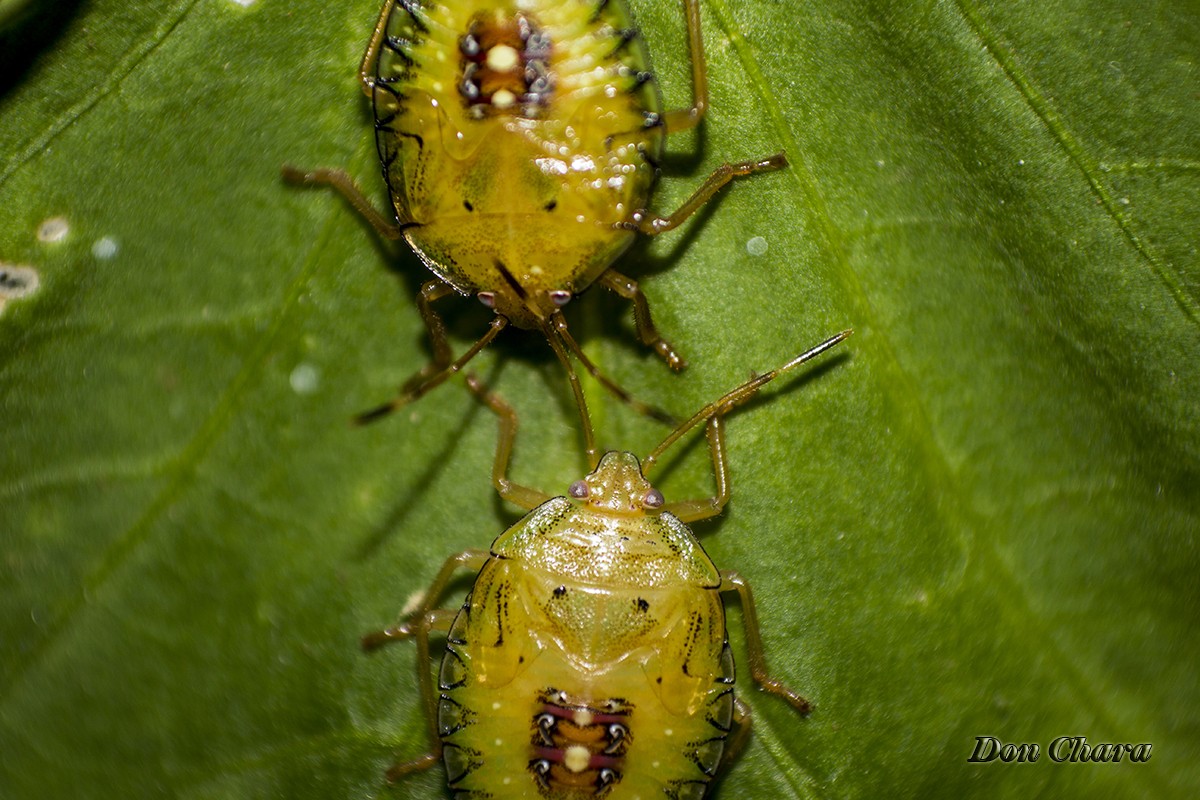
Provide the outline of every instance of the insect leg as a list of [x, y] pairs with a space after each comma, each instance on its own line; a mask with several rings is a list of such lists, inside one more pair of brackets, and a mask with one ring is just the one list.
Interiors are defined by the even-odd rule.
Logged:
[[458, 372], [488, 344], [509, 323], [505, 317], [495, 316], [490, 324], [489, 329], [461, 356], [456, 360], [428, 373], [423, 370], [419, 372], [403, 386], [400, 393], [390, 401], [355, 417], [354, 422], [360, 425], [373, 422], [420, 398]]
[[778, 170], [788, 165], [785, 153], [778, 153], [764, 158], [723, 164], [714, 171], [680, 208], [666, 216], [646, 216], [644, 212], [639, 212], [632, 223], [643, 233], [649, 235], [656, 235], [673, 229], [681, 224], [709, 200], [722, 188], [734, 179], [762, 172]]
[[717, 490], [713, 496], [706, 498], [678, 501], [667, 504], [664, 508], [685, 523], [711, 518], [720, 514], [730, 497], [729, 480], [724, 433], [724, 421], [722, 413], [709, 418], [706, 428], [706, 436], [708, 440]]
[[633, 303], [636, 329], [643, 344], [653, 348], [672, 370], [677, 372], [683, 370], [687, 365], [685, 360], [677, 354], [672, 344], [663, 339], [653, 322], [648, 302], [637, 282], [610, 268], [601, 275], [597, 282]]
[[753, 717], [751, 708], [739, 698], [735, 697], [731, 732], [726, 739], [718, 769], [722, 770], [728, 767], [740, 754], [749, 738], [752, 729]]
[[[666, 411], [643, 402], [634, 397], [626, 390], [610, 378], [603, 374], [591, 359], [587, 357], [569, 331], [566, 321], [560, 312], [554, 312], [550, 321], [554, 332], [566, 346], [580, 361], [589, 374], [616, 397], [639, 413], [668, 425], [676, 424], [675, 418]], [[591, 458], [594, 448], [589, 453], [590, 466], [594, 467], [597, 462]], [[586, 423], [590, 429], [590, 418]], [[585, 406], [580, 409], [586, 411]]]
[[[399, 390], [398, 397], [405, 397], [419, 387], [432, 376], [446, 369], [454, 360], [447, 336], [445, 325], [440, 315], [433, 309], [433, 303], [455, 293], [450, 285], [439, 279], [433, 279], [423, 284], [417, 296], [417, 306], [429, 334], [433, 355], [433, 359], [404, 382]], [[356, 416], [356, 423], [363, 424], [372, 421], [393, 411], [392, 402]]]
[[498, 395], [488, 390], [481, 380], [469, 373], [466, 377], [467, 386], [476, 396], [483, 403], [498, 416], [499, 434], [493, 467], [492, 478], [494, 486], [503, 499], [530, 510], [549, 500], [550, 496], [535, 489], [515, 483], [506, 478], [518, 426], [516, 411]]
[[708, 104], [708, 93], [706, 61], [701, 32], [699, 5], [699, 0], [684, 0], [685, 11], [693, 76], [693, 102], [691, 108], [668, 111], [663, 116], [664, 127], [668, 133], [686, 130], [698, 124], [705, 114]]
[[723, 417], [739, 405], [747, 401], [763, 386], [776, 378], [825, 352], [850, 336], [854, 331], [846, 330], [809, 349], [780, 367], [751, 379], [701, 409], [675, 428], [655, 449], [642, 460], [643, 474], [648, 473], [667, 449], [700, 422], [707, 422], [706, 430], [718, 491], [712, 498], [671, 503], [664, 507], [685, 522], [708, 518], [720, 513], [729, 497], [729, 477], [725, 451]]
[[425, 620], [434, 612], [443, 611], [449, 613], [445, 623], [446, 630], [456, 611], [437, 608], [437, 604], [457, 571], [464, 570], [478, 572], [489, 557], [489, 551], [478, 549], [468, 549], [453, 555], [446, 559], [434, 580], [421, 596], [419, 605], [411, 613], [403, 614], [397, 623], [384, 630], [371, 633], [362, 637], [361, 644], [364, 650], [371, 651], [395, 641], [413, 637], [422, 626], [427, 630], [434, 628], [441, 629], [440, 620]]
[[750, 672], [755, 682], [763, 689], [782, 698], [803, 715], [807, 715], [812, 709], [811, 703], [769, 674], [762, 643], [761, 634], [752, 592], [749, 583], [736, 572], [722, 570], [720, 592], [737, 591], [742, 608], [743, 627], [745, 631]]
[[452, 578], [460, 570], [479, 571], [490, 555], [487, 550], [469, 549], [456, 554], [446, 560], [432, 583], [426, 590], [419, 606], [410, 614], [405, 615], [395, 624], [384, 630], [362, 636], [361, 645], [364, 650], [371, 651], [390, 643], [410, 638], [415, 639], [418, 651], [417, 662], [419, 685], [429, 727], [431, 751], [416, 759], [393, 765], [387, 772], [388, 781], [393, 781], [413, 772], [428, 768], [441, 758], [441, 745], [437, 723], [437, 696], [433, 690], [432, 672], [433, 662], [429, 645], [430, 631], [448, 632], [456, 614], [455, 610], [436, 607]]
[[290, 184], [301, 186], [326, 186], [336, 191], [353, 207], [355, 211], [369, 223], [382, 238], [393, 242], [401, 238], [402, 228], [393, 220], [382, 215], [355, 184], [349, 174], [340, 169], [320, 168], [306, 171], [285, 163], [281, 169], [283, 179]]
[[368, 98], [372, 96], [375, 83], [375, 73], [379, 50], [385, 35], [390, 16], [396, 0], [386, 0], [383, 6], [375, 27], [359, 67], [359, 74], [364, 93]]
[[564, 341], [569, 342], [568, 346], [580, 357], [585, 366], [589, 363], [566, 331], [565, 321], [559, 312], [554, 312], [550, 321], [541, 323], [542, 330], [549, 344], [567, 373], [569, 382], [580, 414], [585, 450], [590, 470], [598, 464], [599, 456], [595, 443], [594, 430], [584, 394], [576, 372], [564, 347]]

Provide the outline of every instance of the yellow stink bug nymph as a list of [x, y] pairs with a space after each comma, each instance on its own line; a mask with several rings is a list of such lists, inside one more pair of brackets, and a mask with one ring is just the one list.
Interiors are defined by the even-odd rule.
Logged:
[[[465, 551], [447, 560], [416, 611], [394, 627], [363, 638], [366, 649], [411, 636], [417, 642], [420, 683], [431, 726], [432, 753], [392, 767], [391, 780], [443, 760], [454, 797], [464, 800], [542, 798], [547, 800], [701, 798], [721, 766], [739, 749], [749, 731], [749, 708], [733, 695], [734, 663], [727, 641], [722, 593], [736, 592], [741, 600], [751, 676], [762, 687], [807, 714], [809, 702], [768, 674], [750, 585], [736, 573], [718, 570], [685, 523], [720, 514], [730, 495], [722, 417], [772, 379], [828, 350], [849, 335], [849, 330], [822, 343], [782, 367], [745, 383], [693, 415], [641, 462], [629, 452], [607, 452], [590, 475], [571, 484], [565, 496], [551, 497], [505, 478], [517, 424], [514, 410], [473, 380], [470, 385], [500, 417], [501, 429], [493, 476], [500, 495], [532, 511], [495, 540], [489, 551]], [[717, 489], [714, 497], [670, 503], [644, 477], [670, 445], [700, 422], [705, 422]], [[449, 581], [462, 569], [480, 570], [464, 605], [458, 611], [437, 607]], [[430, 632], [444, 633], [447, 639], [436, 690], [431, 676]]]
[[[622, 0], [387, 0], [360, 65], [360, 81], [374, 108], [377, 145], [395, 218], [382, 216], [342, 170], [284, 168], [284, 177], [295, 184], [332, 186], [387, 240], [404, 239], [436, 277], [423, 285], [417, 303], [432, 342], [432, 361], [406, 382], [394, 400], [360, 416], [361, 421], [374, 419], [420, 397], [458, 371], [508, 324], [541, 331], [567, 370], [581, 415], [589, 454], [594, 454], [590, 423], [569, 353], [609, 390], [646, 414], [666, 415], [636, 401], [595, 367], [570, 335], [561, 308], [595, 282], [632, 301], [638, 337], [676, 371], [686, 363], [657, 330], [639, 285], [609, 266], [639, 233], [654, 235], [676, 228], [733, 178], [786, 165], [783, 154], [719, 166], [678, 210], [662, 217], [647, 209], [666, 134], [694, 127], [704, 116], [708, 100], [698, 0], [684, 0], [693, 77], [693, 104], [685, 109], [664, 111], [645, 47]], [[471, 295], [496, 312], [492, 326], [471, 348], [455, 359], [434, 302], [453, 294]]]

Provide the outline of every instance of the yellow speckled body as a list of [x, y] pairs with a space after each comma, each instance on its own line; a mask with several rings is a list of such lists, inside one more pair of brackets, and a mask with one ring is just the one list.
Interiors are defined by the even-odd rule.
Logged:
[[720, 574], [689, 529], [672, 514], [656, 510], [662, 499], [644, 479], [634, 455], [609, 452], [589, 478], [572, 486], [571, 495], [546, 501], [498, 538], [449, 634], [440, 680], [439, 726], [450, 785], [459, 798], [545, 798], [559, 800], [701, 797], [717, 768], [733, 716], [733, 663], [726, 641]]
[[[595, 797], [616, 800], [701, 800], [717, 771], [734, 757], [750, 732], [751, 709], [734, 695], [734, 663], [727, 643], [722, 594], [738, 593], [751, 679], [805, 716], [813, 705], [768, 671], [751, 586], [737, 571], [718, 571], [685, 523], [715, 517], [727, 505], [730, 485], [724, 441], [724, 417], [771, 381], [829, 350], [852, 334], [847, 330], [722, 395], [680, 424], [641, 461], [629, 453], [607, 452], [588, 476], [571, 484], [565, 496], [555, 497], [509, 480], [506, 472], [518, 421], [511, 407], [493, 395], [484, 398], [501, 423], [492, 480], [501, 496], [531, 511], [492, 543], [490, 550], [466, 550], [450, 556], [419, 601], [394, 626], [363, 636], [363, 646], [370, 651], [390, 642], [414, 639], [418, 650], [418, 679], [431, 730], [429, 753], [397, 763], [386, 773], [392, 782], [444, 760], [450, 787], [458, 800], [590, 800]], [[717, 490], [711, 497], [669, 502], [644, 477], [670, 447], [701, 422], [705, 427]], [[458, 613], [441, 606], [441, 599], [457, 572], [467, 569], [478, 571], [471, 591]], [[430, 633], [446, 634], [438, 682], [432, 681]]]
[[650, 77], [646, 51], [621, 0], [405, 0], [393, 6], [381, 44], [374, 87], [377, 140], [386, 178], [405, 238], [432, 271], [462, 294], [482, 294], [498, 313], [521, 327], [536, 327], [572, 294], [589, 286], [630, 243], [637, 227], [630, 222], [646, 207], [664, 137], [657, 86]]

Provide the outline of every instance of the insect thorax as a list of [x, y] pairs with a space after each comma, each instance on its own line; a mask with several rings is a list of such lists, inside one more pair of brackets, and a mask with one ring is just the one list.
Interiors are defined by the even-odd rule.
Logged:
[[632, 239], [626, 223], [646, 205], [663, 139], [658, 91], [650, 73], [645, 49], [622, 3], [575, 0], [468, 0], [446, 3], [407, 1], [393, 10], [380, 51], [374, 97], [378, 145], [389, 187], [407, 238], [433, 271], [464, 293], [511, 290], [515, 281], [527, 295], [557, 289], [574, 292], [585, 288]]

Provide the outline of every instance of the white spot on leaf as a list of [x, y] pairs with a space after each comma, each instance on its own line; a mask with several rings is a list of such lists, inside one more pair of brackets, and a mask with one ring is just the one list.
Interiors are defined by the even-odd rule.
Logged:
[[92, 251], [93, 256], [100, 260], [108, 260], [114, 257], [119, 249], [118, 242], [112, 237], [106, 236], [99, 239], [93, 244]]

